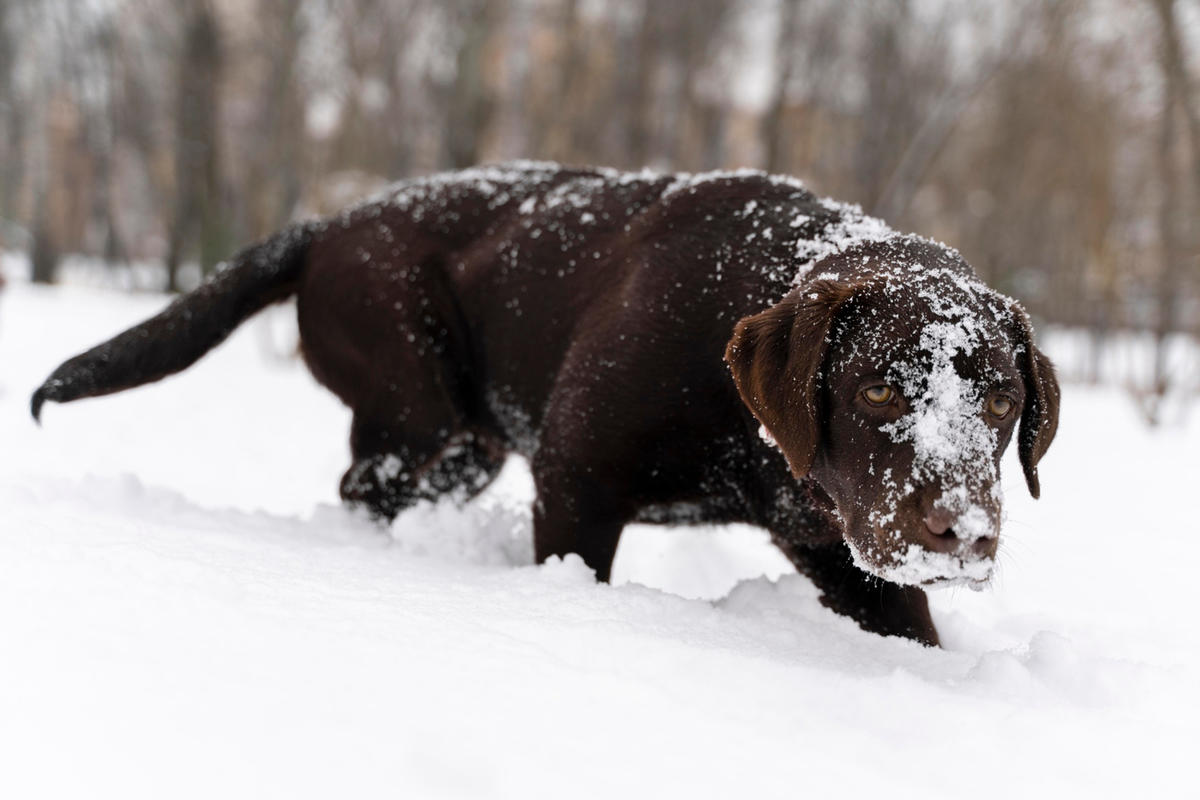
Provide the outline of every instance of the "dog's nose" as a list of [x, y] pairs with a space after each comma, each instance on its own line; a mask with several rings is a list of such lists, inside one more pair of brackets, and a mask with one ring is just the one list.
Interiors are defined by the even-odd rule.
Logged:
[[946, 536], [948, 537], [953, 536], [952, 526], [956, 520], [956, 515], [947, 510], [934, 507], [925, 517], [924, 521], [929, 532], [938, 537]]

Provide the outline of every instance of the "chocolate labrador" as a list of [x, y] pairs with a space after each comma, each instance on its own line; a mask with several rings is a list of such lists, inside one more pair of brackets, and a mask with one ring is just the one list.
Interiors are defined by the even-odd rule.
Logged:
[[303, 354], [314, 376], [352, 408], [351, 465], [341, 481], [341, 497], [387, 521], [422, 498], [470, 497], [489, 483], [511, 451], [527, 457], [535, 480], [534, 529], [537, 559], [575, 552], [606, 581], [623, 527], [630, 523], [746, 522], [764, 527], [791, 561], [822, 590], [825, 604], [871, 631], [938, 643], [923, 588], [949, 584], [983, 585], [991, 576], [1000, 532], [999, 458], [1014, 435], [1030, 492], [1039, 494], [1037, 465], [1055, 435], [1060, 395], [1051, 364], [1034, 345], [1027, 316], [1015, 302], [983, 285], [955, 250], [923, 238], [897, 233], [855, 207], [816, 197], [793, 179], [749, 171], [668, 175], [517, 162], [407, 181], [335, 218], [296, 224], [236, 255], [204, 283], [151, 319], [62, 364], [33, 395], [32, 409], [145, 384], [187, 368], [264, 305], [296, 295]]

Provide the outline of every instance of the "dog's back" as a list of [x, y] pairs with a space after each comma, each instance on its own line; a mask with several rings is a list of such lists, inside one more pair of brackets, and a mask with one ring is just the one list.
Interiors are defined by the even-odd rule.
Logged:
[[[564, 378], [573, 392], [592, 381], [614, 383], [634, 391], [640, 407], [653, 406], [656, 423], [716, 398], [734, 403], [721, 357], [734, 322], [781, 298], [796, 278], [797, 255], [814, 233], [839, 218], [843, 207], [823, 204], [796, 182], [748, 172], [685, 176], [564, 168], [548, 164], [520, 162], [398, 184], [382, 198], [347, 212], [315, 237], [298, 295], [305, 353], [317, 377], [355, 409], [373, 404], [372, 395], [426, 376], [473, 424], [494, 426], [512, 447], [532, 456], [547, 404]], [[429, 423], [445, 426], [456, 421], [440, 418]]]

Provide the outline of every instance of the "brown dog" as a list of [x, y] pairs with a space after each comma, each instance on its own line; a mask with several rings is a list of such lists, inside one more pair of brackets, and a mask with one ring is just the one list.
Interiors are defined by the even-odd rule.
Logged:
[[998, 461], [1020, 420], [1019, 452], [1031, 493], [1038, 495], [1036, 465], [1055, 435], [1059, 394], [1052, 367], [1033, 344], [1027, 317], [1014, 302], [982, 285], [955, 251], [918, 237], [899, 235], [852, 207], [818, 199], [794, 180], [750, 172], [687, 175], [631, 174], [522, 162], [401, 183], [386, 196], [326, 221], [296, 225], [238, 254], [227, 267], [154, 318], [61, 365], [33, 396], [32, 407], [118, 391], [183, 370], [266, 304], [296, 294], [304, 355], [314, 375], [353, 409], [352, 464], [340, 485], [343, 498], [387, 520], [418, 500], [452, 492], [467, 498], [487, 484], [513, 450], [529, 458], [537, 490], [534, 537], [537, 558], [576, 552], [605, 580], [627, 522], [747, 522], [766, 527], [789, 558], [822, 589], [825, 603], [872, 631], [938, 642], [921, 586], [987, 581], [994, 560], [1000, 524]]

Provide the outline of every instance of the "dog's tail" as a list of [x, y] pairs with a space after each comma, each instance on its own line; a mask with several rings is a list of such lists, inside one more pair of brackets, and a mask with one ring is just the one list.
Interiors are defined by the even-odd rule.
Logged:
[[31, 413], [37, 421], [45, 401], [64, 402], [118, 392], [157, 380], [185, 369], [225, 339], [240, 323], [273, 302], [281, 301], [294, 294], [306, 260], [307, 249], [320, 223], [300, 223], [289, 226], [273, 236], [238, 253], [195, 290], [173, 301], [166, 309], [154, 317], [61, 364], [34, 393], [31, 400]]

